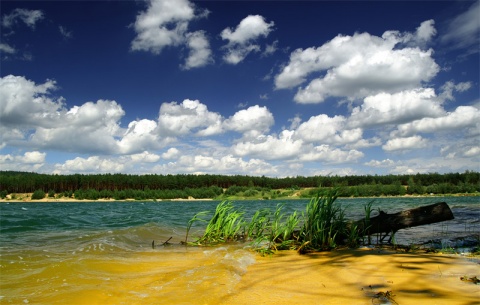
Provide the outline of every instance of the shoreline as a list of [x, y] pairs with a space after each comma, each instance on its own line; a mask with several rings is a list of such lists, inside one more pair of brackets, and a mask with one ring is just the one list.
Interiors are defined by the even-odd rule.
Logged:
[[[147, 199], [137, 200], [132, 198], [120, 200], [116, 200], [112, 198], [107, 199], [101, 198], [96, 200], [86, 199], [79, 199], [63, 197], [59, 198], [54, 198], [48, 197], [41, 199], [31, 200], [32, 193], [15, 193], [16, 196], [17, 194], [20, 198], [11, 199], [7, 198], [0, 199], [0, 203], [17, 202], [25, 202], [29, 203], [44, 202], [76, 202], [80, 203], [85, 202], [167, 202], [190, 201], [222, 201], [226, 200], [228, 201], [259, 200], [265, 201], [274, 200], [309, 200], [310, 198], [295, 196], [283, 197], [271, 199], [257, 198], [213, 198], [192, 198], [194, 197], [186, 198], [162, 199]], [[368, 199], [401, 198], [428, 198], [459, 197], [480, 197], [480, 193], [471, 194], [469, 193], [458, 193], [456, 194], [440, 194], [413, 195], [391, 196], [361, 197], [338, 197], [338, 199]], [[10, 193], [7, 197], [12, 195]]]

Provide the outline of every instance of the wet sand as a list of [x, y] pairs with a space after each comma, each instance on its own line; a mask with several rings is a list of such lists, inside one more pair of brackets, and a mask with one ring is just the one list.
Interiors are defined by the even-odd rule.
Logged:
[[[408, 305], [406, 304], [467, 305], [480, 304], [480, 285], [461, 281], [460, 276], [480, 276], [480, 264], [467, 258], [436, 254], [397, 253], [384, 250], [364, 250], [347, 250], [299, 255], [293, 251], [283, 251], [270, 257], [258, 258], [256, 263], [250, 266], [240, 282], [235, 288], [236, 292], [226, 297], [222, 304], [395, 304]], [[394, 294], [393, 301], [375, 295], [378, 293], [390, 291]]]
[[[155, 250], [130, 253], [105, 252], [98, 245], [67, 254], [37, 251], [23, 252], [22, 257], [15, 255], [0, 255], [0, 304], [70, 304], [74, 305], [143, 304], [246, 304], [362, 304], [469, 305], [480, 304], [480, 285], [461, 281], [460, 276], [480, 277], [480, 264], [464, 257], [437, 254], [397, 253], [384, 250], [341, 250], [300, 255], [293, 251], [281, 251], [271, 256], [262, 257], [255, 253], [238, 247], [189, 248], [177, 247], [160, 251]], [[378, 292], [393, 291], [395, 303], [375, 296]]]

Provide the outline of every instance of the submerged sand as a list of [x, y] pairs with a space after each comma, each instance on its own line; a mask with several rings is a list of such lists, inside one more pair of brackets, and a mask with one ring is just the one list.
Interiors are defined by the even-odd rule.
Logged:
[[[459, 280], [463, 276], [480, 276], [480, 266], [478, 261], [461, 257], [437, 254], [399, 253], [376, 249], [365, 249], [363, 250], [347, 250], [299, 255], [293, 251], [282, 251], [270, 257], [258, 258], [256, 263], [250, 266], [233, 293], [226, 297], [221, 304], [398, 304], [405, 305], [409, 304], [468, 305], [480, 304], [480, 285]], [[393, 296], [391, 300], [377, 294], [391, 292]]]
[[[53, 304], [92, 305], [127, 304], [131, 305], [154, 304], [308, 304], [362, 304], [469, 305], [480, 304], [480, 285], [461, 281], [461, 276], [480, 277], [480, 266], [477, 261], [458, 256], [418, 253], [396, 253], [391, 251], [374, 249], [341, 250], [300, 255], [293, 251], [281, 251], [271, 256], [264, 257], [245, 249], [233, 246], [197, 248], [171, 247], [155, 250], [143, 250], [139, 252], [126, 252], [108, 251], [110, 246], [86, 243], [85, 248], [80, 248], [71, 253], [60, 253], [31, 250], [22, 252], [22, 256], [6, 254], [0, 256], [0, 304]], [[394, 295], [390, 301], [375, 294], [389, 291]]]

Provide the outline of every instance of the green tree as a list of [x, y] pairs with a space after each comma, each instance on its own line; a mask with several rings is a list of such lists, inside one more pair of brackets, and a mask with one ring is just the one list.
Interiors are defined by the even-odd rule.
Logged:
[[39, 189], [35, 191], [34, 191], [31, 197], [32, 200], [39, 200], [45, 198], [45, 194], [46, 195], [44, 191], [40, 189]]

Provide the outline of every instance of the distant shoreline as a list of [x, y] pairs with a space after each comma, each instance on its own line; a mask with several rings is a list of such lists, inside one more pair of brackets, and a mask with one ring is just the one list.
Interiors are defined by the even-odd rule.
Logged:
[[[79, 199], [63, 197], [59, 198], [54, 198], [48, 197], [41, 199], [31, 200], [32, 193], [22, 193], [14, 195], [21, 197], [12, 199], [6, 198], [0, 199], [0, 203], [19, 202], [35, 203], [46, 202], [76, 202], [80, 203], [85, 202], [167, 202], [190, 201], [194, 202], [197, 201], [220, 201], [227, 200], [231, 201], [254, 200], [266, 200], [264, 201], [273, 200], [310, 200], [306, 197], [296, 196], [283, 197], [268, 199], [258, 197], [246, 197], [242, 198], [236, 197], [228, 198], [192, 198], [194, 197], [186, 198], [162, 199], [145, 199], [137, 200], [132, 198], [128, 199], [117, 200], [112, 198], [108, 199], [103, 198], [95, 200], [89, 199]], [[459, 193], [457, 194], [435, 194], [415, 195], [387, 196], [363, 197], [337, 197], [340, 199], [360, 199], [395, 198], [421, 198], [464, 197], [480, 197], [480, 193]]]

